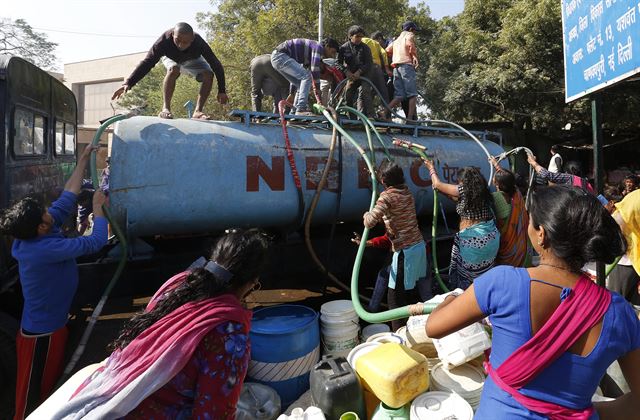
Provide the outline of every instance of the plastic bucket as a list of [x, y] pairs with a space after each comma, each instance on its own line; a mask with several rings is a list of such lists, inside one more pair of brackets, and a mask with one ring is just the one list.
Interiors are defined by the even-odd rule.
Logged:
[[411, 405], [410, 414], [410, 420], [454, 419], [465, 420], [472, 420], [474, 414], [471, 406], [463, 399], [459, 396], [453, 393], [443, 392], [428, 392], [420, 395], [415, 399]]
[[388, 332], [390, 332], [390, 327], [386, 324], [372, 324], [367, 326], [362, 329], [362, 340], [366, 342], [368, 338], [376, 334]]
[[337, 300], [325, 303], [321, 307], [321, 314], [320, 319], [323, 348], [323, 354], [328, 355], [346, 357], [351, 349], [352, 349], [358, 344], [359, 328], [359, 319], [351, 301], [349, 300]]
[[351, 350], [358, 344], [359, 326], [351, 323], [342, 325], [330, 324], [326, 324], [322, 323], [322, 332], [323, 354], [346, 358]]
[[251, 342], [251, 359], [247, 376], [252, 381], [262, 383], [276, 390], [281, 399], [283, 408], [288, 406], [309, 389], [309, 373], [319, 359], [320, 353], [320, 339], [317, 313], [308, 307], [297, 305], [279, 305], [258, 310], [254, 312], [250, 334]]

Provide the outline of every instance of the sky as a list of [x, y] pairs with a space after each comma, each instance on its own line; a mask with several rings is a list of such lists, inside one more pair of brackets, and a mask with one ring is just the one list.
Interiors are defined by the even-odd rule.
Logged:
[[[49, 40], [57, 43], [56, 54], [58, 61], [56, 70], [62, 71], [63, 64], [125, 54], [147, 51], [160, 34], [173, 26], [176, 22], [183, 21], [196, 25], [195, 17], [198, 12], [214, 11], [209, 0], [19, 0], [4, 0], [0, 13], [0, 18], [23, 19], [39, 32], [44, 32]], [[465, 0], [426, 0], [434, 18], [438, 19], [444, 16], [455, 15], [462, 11]], [[416, 4], [418, 0], [410, 0], [410, 4]]]

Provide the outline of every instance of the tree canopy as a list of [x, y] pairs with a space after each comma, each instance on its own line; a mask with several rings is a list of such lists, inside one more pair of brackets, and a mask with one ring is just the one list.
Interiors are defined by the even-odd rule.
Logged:
[[46, 34], [34, 31], [33, 28], [22, 19], [17, 19], [14, 21], [0, 18], [0, 54], [5, 54], [19, 56], [45, 69], [51, 70], [55, 66], [56, 62], [55, 49], [57, 44], [47, 40]]
[[[429, 49], [430, 65], [424, 72], [425, 88], [435, 117], [461, 121], [510, 120], [521, 126], [553, 133], [568, 123], [586, 126], [590, 124], [590, 107], [587, 99], [579, 100], [567, 105], [564, 100], [563, 40], [560, 1], [554, 0], [466, 0], [464, 10], [460, 15], [437, 22], [434, 36]], [[640, 93], [637, 85], [626, 84], [623, 88], [606, 91], [607, 115], [623, 125], [636, 124]]]

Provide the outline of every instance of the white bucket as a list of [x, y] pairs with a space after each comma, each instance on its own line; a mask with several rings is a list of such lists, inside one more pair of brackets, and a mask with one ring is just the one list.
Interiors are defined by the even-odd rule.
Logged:
[[385, 333], [380, 333], [373, 335], [367, 339], [367, 342], [375, 342], [383, 344], [384, 343], [390, 343], [405, 344], [405, 338], [395, 333], [387, 332], [383, 332]]
[[448, 364], [452, 366], [459, 366], [480, 356], [487, 349], [491, 347], [491, 341], [484, 327], [479, 323], [474, 323], [467, 327], [446, 336], [441, 339], [434, 339], [433, 342], [438, 353], [438, 357], [442, 360], [443, 364]]
[[350, 300], [337, 300], [323, 304], [320, 311], [321, 313], [320, 320], [323, 349], [323, 354], [328, 355], [346, 357], [351, 349], [355, 347], [358, 343], [359, 330], [359, 318]]
[[371, 324], [367, 326], [362, 329], [362, 341], [365, 342], [369, 339], [368, 338], [376, 334], [388, 332], [390, 331], [389, 325], [381, 323], [383, 324]]
[[358, 343], [359, 328], [357, 324], [351, 324], [347, 326], [338, 326], [334, 328], [331, 324], [323, 324], [322, 329], [322, 334], [323, 354], [346, 358], [349, 353]]
[[472, 408], [466, 401], [456, 394], [437, 391], [435, 392], [427, 392], [420, 395], [412, 402], [410, 412], [410, 420], [425, 420], [448, 419], [472, 420], [474, 414]]
[[443, 364], [438, 364], [431, 369], [431, 389], [435, 391], [454, 392], [468, 402], [474, 410], [479, 404], [485, 380], [485, 376], [481, 369], [469, 364], [466, 364], [449, 370], [445, 368]]

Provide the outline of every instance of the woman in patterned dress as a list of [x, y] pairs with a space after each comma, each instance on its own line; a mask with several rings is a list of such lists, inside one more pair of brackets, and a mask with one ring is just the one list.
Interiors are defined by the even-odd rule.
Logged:
[[492, 198], [485, 179], [476, 167], [467, 167], [460, 169], [457, 174], [458, 185], [450, 184], [441, 181], [431, 160], [425, 160], [425, 166], [429, 169], [433, 188], [448, 196], [457, 202], [456, 211], [460, 217], [459, 231], [455, 235], [452, 250], [449, 274], [449, 285], [453, 288], [466, 289], [472, 284], [473, 280], [493, 267], [500, 243], [500, 236], [495, 223], [492, 207]]

